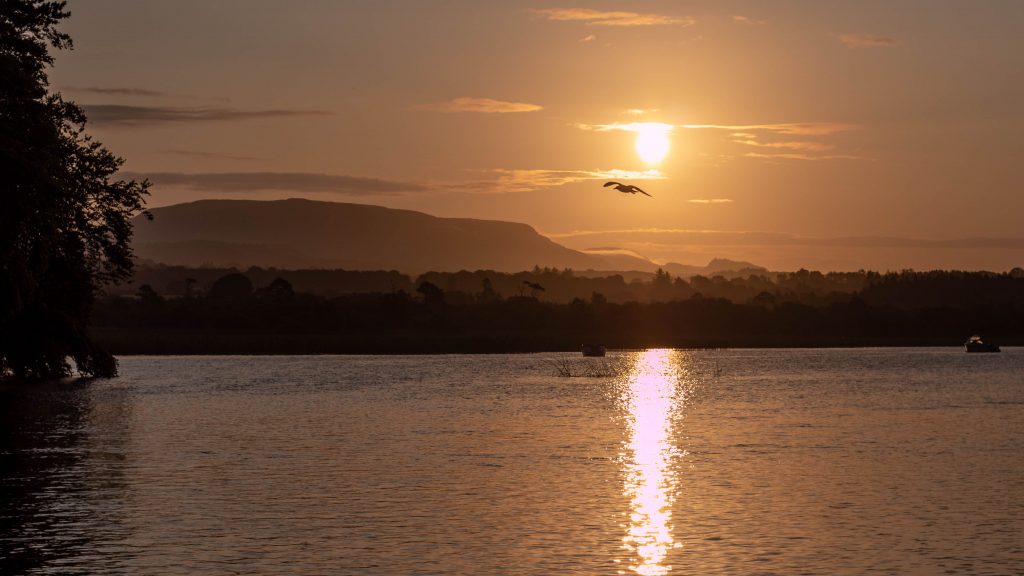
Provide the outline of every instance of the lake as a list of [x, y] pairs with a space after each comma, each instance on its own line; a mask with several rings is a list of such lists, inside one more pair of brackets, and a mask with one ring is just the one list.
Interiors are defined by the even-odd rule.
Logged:
[[[773, 574], [1024, 574], [1024, 348], [975, 356], [956, 348], [613, 351], [604, 359], [562, 354], [399, 356], [123, 357], [120, 379], [0, 387], [0, 574]], [[560, 377], [559, 369], [584, 376]]]

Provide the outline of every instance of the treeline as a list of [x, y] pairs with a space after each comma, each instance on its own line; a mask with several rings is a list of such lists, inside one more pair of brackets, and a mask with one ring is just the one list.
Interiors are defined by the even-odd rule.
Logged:
[[142, 267], [136, 270], [132, 283], [118, 286], [110, 294], [118, 296], [137, 296], [142, 285], [165, 298], [204, 297], [219, 279], [229, 275], [242, 274], [256, 287], [268, 286], [276, 279], [286, 280], [294, 292], [330, 298], [352, 294], [413, 292], [425, 282], [443, 289], [448, 304], [465, 305], [484, 299], [532, 296], [544, 302], [569, 303], [576, 299], [589, 300], [595, 292], [611, 303], [648, 302], [669, 302], [694, 297], [723, 298], [735, 303], [759, 302], [765, 304], [792, 302], [818, 306], [842, 301], [855, 294], [872, 304], [903, 307], [960, 305], [968, 301], [986, 300], [1006, 304], [1020, 297], [1020, 280], [1024, 278], [1024, 269], [1018, 268], [1006, 273], [945, 271], [916, 272], [912, 271], [881, 273], [868, 271], [823, 273], [805, 270], [733, 276], [729, 275], [675, 277], [661, 270], [648, 273], [612, 274], [605, 276], [577, 273], [569, 269], [535, 268], [531, 271], [505, 273], [486, 270], [451, 272], [430, 272], [415, 278], [396, 271], [302, 270], [284, 270], [254, 267], [242, 272], [232, 268], [191, 268], [175, 266]]
[[614, 302], [598, 290], [564, 303], [551, 300], [548, 286], [572, 286], [580, 280], [569, 272], [542, 271], [524, 276], [476, 272], [422, 276], [414, 291], [404, 288], [326, 296], [300, 292], [282, 275], [263, 285], [254, 284], [247, 274], [229, 273], [212, 282], [206, 290], [169, 298], [146, 284], [133, 296], [111, 296], [99, 302], [93, 317], [100, 337], [117, 353], [491, 352], [576, 349], [586, 341], [613, 347], [822, 346], [909, 344], [957, 344], [976, 331], [1001, 344], [1024, 343], [1024, 270], [1008, 273], [926, 272], [823, 274], [808, 271], [731, 280], [693, 278], [687, 281], [661, 273], [637, 286], [652, 302]]
[[[353, 293], [390, 292], [402, 290], [410, 291], [414, 289], [413, 280], [407, 275], [394, 271], [361, 271], [312, 269], [302, 270], [282, 270], [271, 268], [251, 267], [242, 273], [256, 286], [266, 286], [278, 278], [286, 279], [299, 292], [328, 296]], [[136, 267], [131, 284], [124, 284], [110, 288], [110, 295], [133, 295], [139, 286], [147, 285], [156, 292], [166, 297], [192, 297], [204, 295], [218, 279], [230, 274], [239, 273], [238, 269], [209, 267], [195, 268], [182, 266], [150, 265], [143, 264]]]

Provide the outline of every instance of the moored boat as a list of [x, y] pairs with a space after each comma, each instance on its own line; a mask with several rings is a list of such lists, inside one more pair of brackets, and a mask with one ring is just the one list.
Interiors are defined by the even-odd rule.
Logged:
[[970, 353], [987, 352], [1000, 352], [1000, 346], [984, 342], [979, 335], [972, 335], [964, 345], [965, 351]]
[[601, 357], [605, 356], [606, 352], [605, 346], [601, 345], [584, 344], [581, 348], [582, 354], [583, 356], [592, 357]]

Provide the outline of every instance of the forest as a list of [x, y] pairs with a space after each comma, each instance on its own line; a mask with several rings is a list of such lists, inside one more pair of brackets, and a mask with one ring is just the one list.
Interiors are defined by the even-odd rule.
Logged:
[[376, 353], [511, 352], [578, 349], [582, 343], [599, 343], [613, 348], [928, 345], [958, 345], [974, 332], [1004, 346], [1024, 342], [1024, 269], [1001, 273], [949, 271], [820, 273], [806, 270], [739, 277], [677, 278], [659, 270], [647, 280], [626, 281], [620, 276], [584, 277], [567, 270], [538, 269], [513, 275], [491, 272], [428, 273], [414, 279], [396, 272], [219, 270], [182, 269], [176, 291], [158, 291], [149, 284], [140, 285], [134, 294], [109, 295], [98, 302], [93, 316], [97, 339], [115, 353]]

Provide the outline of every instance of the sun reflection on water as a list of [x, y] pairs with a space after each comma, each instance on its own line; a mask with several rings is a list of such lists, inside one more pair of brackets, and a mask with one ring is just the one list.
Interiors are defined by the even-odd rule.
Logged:
[[627, 412], [628, 440], [624, 463], [625, 481], [624, 492], [630, 499], [630, 520], [626, 535], [623, 539], [624, 545], [634, 556], [631, 568], [634, 572], [647, 576], [667, 574], [672, 568], [664, 563], [669, 552], [674, 546], [671, 521], [672, 503], [675, 479], [671, 466], [672, 444], [672, 417], [677, 407], [677, 370], [670, 350], [655, 349], [645, 351], [639, 355], [623, 389], [622, 400]]

